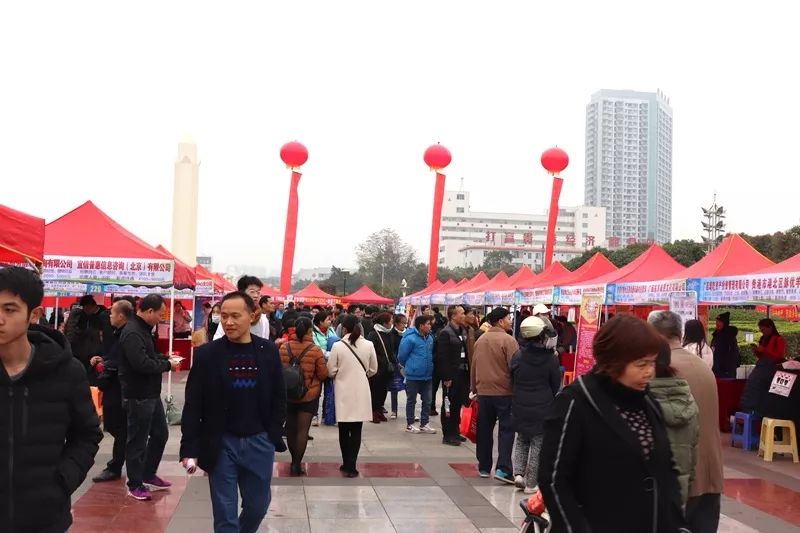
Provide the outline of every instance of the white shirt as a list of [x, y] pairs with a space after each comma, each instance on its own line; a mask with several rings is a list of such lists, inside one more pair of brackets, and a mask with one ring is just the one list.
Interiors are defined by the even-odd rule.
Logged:
[[[704, 343], [700, 356], [709, 368], [713, 368], [714, 359], [713, 356], [713, 352], [710, 346]], [[683, 347], [691, 353], [697, 355], [698, 353], [698, 343], [690, 343]]]
[[[258, 336], [265, 339], [270, 339], [270, 327], [269, 320], [266, 315], [262, 314], [258, 323], [251, 325], [251, 334]], [[220, 323], [215, 333], [213, 340], [221, 339], [224, 335], [224, 330], [221, 323]]]

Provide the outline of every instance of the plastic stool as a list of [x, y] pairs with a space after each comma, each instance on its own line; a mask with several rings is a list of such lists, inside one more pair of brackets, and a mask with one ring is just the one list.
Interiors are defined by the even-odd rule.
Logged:
[[565, 371], [562, 380], [562, 386], [566, 386], [570, 384], [574, 381], [574, 371]]
[[[795, 426], [793, 421], [789, 420], [773, 419], [764, 417], [762, 421], [761, 433], [758, 454], [763, 457], [765, 461], [772, 462], [774, 453], [786, 453], [791, 454], [794, 463], [800, 462], [798, 455], [797, 436]], [[782, 428], [782, 437], [780, 441], [775, 442], [775, 429]]]
[[[755, 413], [736, 412], [733, 418], [731, 440], [731, 446], [734, 447], [738, 443], [743, 450], [756, 450], [759, 446], [759, 430], [761, 426], [762, 417]], [[741, 432], [737, 430], [741, 427]]]

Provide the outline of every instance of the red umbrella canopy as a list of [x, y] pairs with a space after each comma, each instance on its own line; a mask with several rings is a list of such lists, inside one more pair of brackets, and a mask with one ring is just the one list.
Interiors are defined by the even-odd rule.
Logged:
[[175, 261], [174, 280], [173, 282], [176, 289], [184, 289], [189, 288], [194, 289], [196, 286], [196, 280], [197, 278], [195, 269], [189, 266], [176, 257], [164, 247], [161, 245], [157, 245], [156, 249], [167, 255]]
[[0, 262], [13, 263], [23, 262], [27, 259], [39, 265], [43, 264], [45, 235], [45, 220], [41, 219], [4, 206], [0, 205], [0, 249]]
[[684, 279], [723, 276], [730, 276], [751, 274], [770, 267], [775, 264], [756, 250], [743, 238], [737, 234], [732, 234], [727, 237], [712, 251], [692, 266], [678, 273], [674, 278], [679, 279]]
[[[571, 273], [560, 278], [552, 280], [551, 284], [562, 286], [577, 285], [587, 281], [610, 273], [618, 269], [616, 266], [599, 251], [583, 265]], [[537, 285], [541, 286], [538, 282]]]
[[654, 244], [633, 261], [621, 268], [587, 282], [589, 284], [655, 281], [658, 280], [671, 279], [679, 272], [685, 268], [659, 246]]
[[293, 295], [296, 300], [300, 301], [321, 303], [336, 302], [340, 301], [340, 297], [324, 292], [316, 283], [312, 282], [310, 284]]
[[349, 295], [342, 298], [343, 303], [358, 303], [380, 305], [390, 305], [394, 303], [394, 300], [379, 295], [366, 285], [363, 285], [360, 289]]

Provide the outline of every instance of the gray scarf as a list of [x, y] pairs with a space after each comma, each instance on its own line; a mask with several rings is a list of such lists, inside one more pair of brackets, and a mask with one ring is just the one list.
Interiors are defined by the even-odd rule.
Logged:
[[391, 332], [392, 328], [387, 328], [383, 326], [380, 324], [374, 324], [374, 328], [377, 332], [386, 334]]

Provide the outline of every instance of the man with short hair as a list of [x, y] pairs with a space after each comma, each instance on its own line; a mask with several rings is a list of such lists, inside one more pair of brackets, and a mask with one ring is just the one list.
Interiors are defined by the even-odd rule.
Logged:
[[[286, 446], [282, 439], [282, 430], [286, 415], [286, 399], [283, 369], [278, 350], [272, 341], [252, 335], [251, 326], [256, 307], [249, 295], [243, 292], [232, 292], [223, 297], [221, 308], [224, 337], [197, 349], [186, 387], [186, 400], [182, 415], [180, 459], [190, 473], [196, 464], [208, 473], [215, 532], [256, 532], [268, 510], [271, 499], [271, 482], [275, 452], [286, 451]], [[238, 515], [238, 489], [241, 493], [242, 509]]]
[[110, 344], [113, 344], [113, 331], [109, 319], [109, 314], [105, 307], [98, 305], [92, 295], [84, 295], [79, 302], [79, 307], [74, 308], [70, 314], [65, 325], [64, 334], [70, 343], [73, 355], [83, 364], [91, 383], [95, 385], [94, 372], [89, 361], [95, 356], [102, 356]]
[[43, 285], [37, 275], [25, 268], [11, 267], [0, 270], [0, 391], [0, 458], [0, 532], [65, 532], [71, 527], [70, 497], [81, 484], [94, 461], [102, 435], [90, 392], [86, 370], [71, 354], [65, 339], [54, 330], [28, 329], [32, 313], [42, 314]]
[[[258, 277], [249, 275], [243, 275], [237, 282], [237, 291], [246, 293], [255, 302], [259, 302], [261, 298], [261, 290], [264, 284]], [[260, 307], [256, 306], [251, 327], [251, 333], [259, 337], [266, 339], [270, 339], [270, 325], [269, 318], [263, 314]], [[224, 335], [224, 328], [218, 327], [213, 340], [221, 339]]]
[[[127, 435], [127, 418], [122, 402], [122, 392], [118, 374], [119, 366], [119, 338], [124, 327], [134, 316], [134, 306], [127, 299], [119, 299], [111, 306], [110, 323], [115, 328], [114, 335], [114, 341], [107, 353], [103, 357], [97, 356], [93, 357], [90, 363], [99, 373], [98, 385], [103, 393], [102, 399], [103, 409], [103, 424], [106, 431], [113, 436], [112, 458], [107, 464], [105, 469], [91, 480], [95, 482], [102, 482], [120, 479], [122, 468], [124, 464]], [[97, 366], [102, 363], [102, 367]]]
[[468, 402], [470, 383], [468, 344], [467, 330], [465, 326], [465, 313], [462, 306], [450, 306], [447, 311], [448, 323], [438, 334], [436, 344], [436, 362], [435, 367], [442, 382], [443, 397], [449, 401], [449, 413], [442, 409], [441, 420], [443, 435], [443, 444], [454, 446], [460, 446], [466, 439], [460, 435], [461, 407]]
[[723, 465], [720, 441], [718, 392], [715, 376], [701, 358], [682, 348], [682, 321], [679, 315], [670, 311], [654, 311], [647, 319], [665, 338], [671, 347], [671, 366], [676, 372], [676, 377], [686, 380], [699, 410], [699, 423], [700, 429], [695, 472], [689, 490], [689, 499], [686, 506], [686, 516], [690, 530], [694, 533], [716, 532], [719, 524], [721, 497], [723, 490]]
[[[432, 354], [433, 338], [431, 334], [432, 324], [432, 317], [423, 315], [415, 317], [414, 326], [406, 330], [400, 343], [398, 353], [398, 361], [405, 368], [407, 403], [406, 410], [407, 426], [406, 431], [410, 433], [420, 433], [435, 434], [436, 430], [429, 425], [431, 398], [431, 383], [433, 375], [433, 358]], [[417, 394], [421, 396], [422, 405], [420, 417], [420, 428], [414, 427], [416, 402]]]
[[166, 306], [164, 298], [157, 294], [150, 294], [139, 300], [139, 310], [123, 328], [119, 340], [120, 357], [119, 364], [119, 377], [122, 391], [123, 405], [126, 410], [128, 432], [125, 457], [128, 478], [127, 483], [129, 496], [137, 500], [148, 500], [152, 498], [151, 491], [167, 490], [172, 484], [156, 475], [169, 435], [164, 408], [160, 397], [163, 373], [178, 369], [178, 364], [155, 352], [152, 330], [157, 326]]
[[509, 484], [514, 484], [514, 480], [511, 456], [515, 434], [511, 421], [512, 386], [510, 368], [511, 359], [519, 349], [517, 341], [508, 333], [512, 327], [511, 313], [503, 307], [496, 307], [487, 315], [487, 320], [491, 326], [476, 342], [471, 373], [471, 391], [478, 396], [479, 408], [477, 433], [476, 454], [479, 463], [478, 467], [480, 476], [486, 478], [490, 476], [493, 460], [493, 437], [495, 425], [499, 422], [498, 439], [498, 456], [494, 478]]
[[268, 296], [262, 296], [259, 301], [259, 306], [261, 310], [261, 314], [266, 317], [270, 328], [269, 340], [275, 341], [282, 333], [282, 328], [275, 315], [275, 307], [272, 301], [272, 298]]

